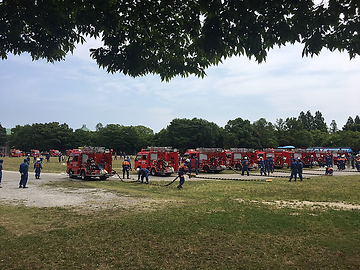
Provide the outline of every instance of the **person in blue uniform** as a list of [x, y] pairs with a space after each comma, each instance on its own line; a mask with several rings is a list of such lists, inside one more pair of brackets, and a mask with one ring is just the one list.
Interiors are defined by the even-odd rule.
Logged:
[[263, 173], [265, 177], [266, 176], [265, 163], [262, 157], [260, 157], [259, 160], [258, 164], [259, 162], [260, 174], [263, 175]]
[[293, 181], [296, 181], [297, 177], [297, 164], [295, 160], [296, 159], [292, 159], [291, 166], [290, 164], [291, 171], [291, 173], [289, 181], [290, 183], [293, 177], [294, 178], [296, 179]]
[[138, 175], [138, 179], [139, 181], [141, 176], [141, 183], [143, 183], [145, 177], [146, 181], [146, 184], [149, 184], [149, 178], [148, 178], [150, 174], [150, 171], [148, 169], [144, 168], [137, 168]]
[[182, 189], [182, 187], [185, 181], [185, 174], [188, 170], [188, 166], [189, 160], [188, 158], [184, 163], [181, 164], [179, 169], [178, 171], [178, 175], [180, 178], [180, 182], [178, 186], [177, 187], [178, 189]]
[[358, 172], [359, 170], [360, 172], [360, 157], [359, 153], [356, 157], [355, 162], [355, 166]]
[[50, 153], [46, 153], [46, 158], [47, 162], [50, 162]]
[[128, 161], [129, 165], [129, 170], [132, 170], [130, 157], [129, 156], [125, 159]]
[[331, 167], [333, 166], [332, 157], [331, 158], [330, 154], [327, 154], [325, 158], [325, 160], [326, 166]]
[[197, 176], [198, 175], [198, 171], [199, 161], [197, 157], [195, 155], [195, 163], [194, 161], [195, 165], [194, 163], [195, 168], [195, 172]]
[[125, 159], [122, 164], [123, 172], [123, 179], [125, 179], [125, 172], [127, 175], [127, 179], [129, 179], [129, 176], [130, 164], [127, 159]]
[[303, 164], [300, 158], [298, 158], [297, 163], [297, 172], [299, 176], [301, 182], [303, 179], [302, 173], [303, 171]]
[[271, 157], [272, 156], [268, 156], [265, 160], [264, 162], [265, 164], [265, 173], [266, 171], [269, 176], [272, 170], [273, 162], [273, 161]]
[[2, 159], [0, 159], [0, 189], [2, 187], [1, 184], [2, 178], [2, 174], [3, 166], [2, 165], [4, 160]]
[[27, 185], [28, 177], [28, 173], [29, 165], [26, 158], [25, 160], [24, 158], [24, 162], [20, 165], [19, 171], [21, 175], [20, 183], [19, 184], [19, 188], [27, 188], [26, 183]]
[[36, 163], [34, 165], [35, 177], [36, 179], [40, 179], [41, 169], [42, 171], [42, 165], [39, 158], [38, 158]]
[[189, 178], [191, 178], [192, 166], [192, 160], [193, 160], [191, 157], [190, 159], [186, 159], [189, 161], [187, 167], [188, 165]]
[[243, 176], [245, 172], [247, 172], [247, 176], [249, 176], [249, 161], [247, 157], [244, 157], [244, 160], [241, 161], [242, 167], [242, 174]]

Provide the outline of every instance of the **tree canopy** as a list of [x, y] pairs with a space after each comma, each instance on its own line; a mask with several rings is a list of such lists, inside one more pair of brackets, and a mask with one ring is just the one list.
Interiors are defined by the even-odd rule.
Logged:
[[[341, 147], [348, 146], [356, 152], [360, 150], [360, 118], [357, 114], [354, 118], [350, 116], [346, 124], [340, 132], [334, 119], [328, 129], [319, 111], [315, 112], [314, 117], [309, 110], [307, 113], [301, 112], [299, 117], [288, 117], [284, 120], [279, 118], [274, 125], [263, 117], [252, 123], [248, 120], [239, 117], [228, 121], [224, 127], [220, 127], [215, 123], [200, 118], [186, 119], [174, 118], [168, 126], [155, 134], [150, 128], [141, 125], [135, 126], [125, 126], [118, 124], [108, 124], [104, 127], [100, 122], [96, 126], [96, 131], [86, 131], [82, 129], [73, 130], [66, 124], [61, 124], [54, 122], [44, 124], [36, 123], [31, 125], [17, 126], [11, 129], [11, 135], [6, 135], [6, 130], [0, 126], [0, 145], [8, 141], [11, 148], [17, 148], [24, 151], [30, 151], [30, 149], [37, 149], [41, 151], [47, 151], [51, 149], [57, 149], [62, 151], [86, 145], [102, 146], [113, 149], [116, 153], [124, 152], [133, 154], [140, 150], [149, 146], [170, 146], [184, 151], [189, 148], [206, 147], [212, 147], [228, 149], [235, 147], [243, 147], [259, 149], [266, 148], [275, 148], [279, 146], [290, 145], [301, 148], [314, 146], [333, 147]], [[309, 120], [305, 126], [304, 118]]]
[[184, 77], [193, 74], [199, 77], [206, 76], [205, 69], [212, 65], [217, 65], [227, 57], [244, 55], [259, 62], [266, 60], [267, 52], [274, 47], [297, 42], [303, 44], [302, 56], [317, 55], [324, 49], [346, 51], [352, 59], [360, 53], [359, 27], [360, 29], [359, 0], [329, 0], [316, 4], [311, 0], [275, 0], [271, 1], [259, 0], [161, 0], [157, 1], [145, 0], [111, 0], [107, 1], [95, 0], [80, 1], [72, 0], [0, 0], [0, 57], [5, 60], [9, 53], [17, 55], [28, 51], [33, 60], [44, 58], [51, 62], [64, 60], [67, 53], [72, 52], [76, 45], [85, 41], [87, 37], [101, 38], [103, 46], [91, 49], [91, 57], [109, 73], [121, 72], [134, 77], [150, 74], [159, 74], [162, 80], [168, 80], [179, 75]]

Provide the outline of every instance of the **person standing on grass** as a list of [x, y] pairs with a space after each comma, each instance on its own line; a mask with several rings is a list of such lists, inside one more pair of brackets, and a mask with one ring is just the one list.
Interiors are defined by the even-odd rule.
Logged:
[[29, 165], [26, 158], [25, 160], [24, 158], [24, 163], [21, 164], [19, 170], [19, 171], [21, 175], [20, 183], [19, 184], [19, 188], [27, 188], [26, 183], [27, 185], [28, 177], [28, 173]]
[[296, 183], [297, 175], [297, 164], [295, 160], [296, 159], [292, 159], [291, 166], [290, 165], [291, 171], [291, 173], [289, 181], [290, 183], [293, 177], [296, 179], [294, 180]]
[[186, 159], [186, 161], [180, 165], [180, 167], [178, 171], [178, 175], [180, 178], [180, 182], [178, 186], [177, 187], [178, 189], [182, 189], [182, 185], [184, 184], [185, 180], [185, 174], [188, 170], [188, 163], [191, 161], [188, 159]]
[[3, 168], [2, 165], [4, 160], [2, 159], [0, 159], [0, 188], [2, 188], [1, 184], [2, 178], [2, 172]]
[[36, 179], [40, 179], [40, 174], [42, 169], [42, 165], [39, 158], [38, 158], [36, 163], [34, 165], [35, 177]]
[[129, 156], [127, 156], [126, 160], [128, 161], [129, 165], [129, 169], [132, 170], [131, 164], [131, 160]]
[[300, 158], [298, 158], [297, 163], [297, 170], [300, 180], [301, 182], [303, 178], [303, 176], [302, 178], [303, 164]]

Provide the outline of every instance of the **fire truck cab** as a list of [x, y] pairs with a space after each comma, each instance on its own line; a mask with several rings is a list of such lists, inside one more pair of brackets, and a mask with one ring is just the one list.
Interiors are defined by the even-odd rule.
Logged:
[[80, 149], [74, 149], [68, 158], [67, 165], [67, 172], [70, 178], [81, 177], [82, 180], [98, 177], [102, 180], [105, 180], [115, 174], [115, 171], [112, 170], [112, 150], [106, 149], [103, 147], [95, 147], [87, 146]]
[[50, 155], [53, 157], [59, 157], [61, 154], [59, 150], [51, 149], [50, 151]]
[[179, 166], [179, 155], [178, 150], [170, 147], [148, 147], [147, 149], [143, 149], [139, 152], [137, 154], [135, 158], [135, 168], [144, 168], [149, 169], [151, 175], [162, 175], [169, 176], [173, 173], [178, 170]]
[[11, 149], [10, 155], [12, 156], [10, 157], [21, 157], [23, 155], [22, 151], [21, 151], [17, 149]]
[[[223, 149], [217, 148], [198, 148], [196, 149], [188, 149], [184, 154], [183, 159], [193, 159], [197, 157], [199, 162], [198, 166], [199, 170], [202, 170], [207, 173], [212, 172], [219, 172], [225, 169], [226, 169], [227, 159], [227, 153]], [[194, 165], [194, 163], [193, 162], [192, 165], [192, 170]]]
[[34, 157], [39, 157], [41, 154], [39, 150], [33, 149], [31, 151], [31, 156]]

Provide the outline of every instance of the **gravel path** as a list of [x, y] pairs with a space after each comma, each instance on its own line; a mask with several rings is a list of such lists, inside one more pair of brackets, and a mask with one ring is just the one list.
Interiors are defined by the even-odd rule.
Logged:
[[[138, 198], [114, 193], [106, 189], [88, 188], [75, 189], [73, 188], [60, 188], [43, 185], [50, 182], [69, 180], [68, 174], [61, 174], [41, 173], [41, 179], [36, 179], [33, 172], [29, 173], [28, 189], [19, 188], [20, 173], [9, 171], [3, 171], [2, 189], [0, 187], [0, 204], [31, 206], [36, 207], [67, 207], [81, 209], [87, 209], [120, 208], [128, 208], [140, 205], [144, 208], [155, 202], [154, 200]], [[276, 179], [276, 177], [289, 177], [287, 173], [276, 172], [271, 176], [265, 177], [256, 175], [244, 176], [237, 174], [201, 174], [201, 179], [195, 177], [185, 179], [193, 181], [224, 179], [244, 180], [253, 179]], [[304, 177], [311, 177], [322, 176], [324, 169], [318, 169], [320, 170], [304, 171]], [[150, 181], [160, 181], [167, 183], [173, 180], [176, 175], [170, 177], [150, 177]], [[344, 172], [335, 171], [333, 175], [352, 175], [356, 174], [360, 176], [360, 173], [355, 170], [348, 169]], [[108, 179], [108, 181], [119, 181], [117, 176]], [[176, 181], [170, 188], [176, 188]], [[306, 171], [312, 174], [307, 176]], [[76, 182], [81, 180], [72, 180]]]
[[[45, 183], [50, 182], [69, 180], [68, 174], [61, 174], [41, 173], [41, 179], [35, 179], [34, 173], [29, 173], [28, 188], [24, 189], [19, 187], [20, 174], [17, 172], [7, 171], [3, 171], [2, 189], [0, 187], [0, 203], [2, 204], [41, 207], [76, 207], [80, 209], [90, 209], [115, 208], [124, 208], [133, 207], [140, 203], [151, 202], [151, 200], [136, 198], [124, 195], [118, 195], [103, 189], [91, 188], [72, 189], [68, 188], [58, 188], [44, 185]], [[81, 180], [73, 180], [77, 182]]]

